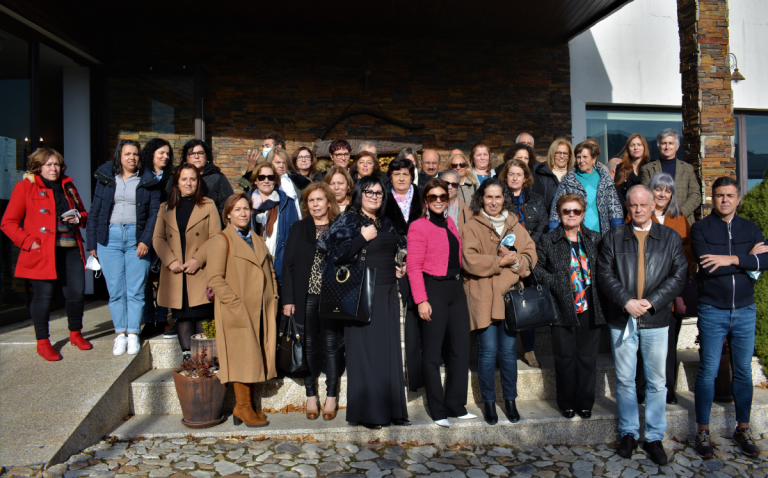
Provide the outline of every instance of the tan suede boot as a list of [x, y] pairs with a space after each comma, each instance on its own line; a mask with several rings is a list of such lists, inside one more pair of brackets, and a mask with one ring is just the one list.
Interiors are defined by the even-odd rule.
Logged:
[[236, 397], [236, 406], [233, 411], [233, 421], [236, 426], [244, 423], [249, 427], [263, 427], [269, 425], [268, 421], [256, 413], [252, 407], [251, 400], [251, 384], [246, 384], [237, 382], [233, 382], [234, 389]]

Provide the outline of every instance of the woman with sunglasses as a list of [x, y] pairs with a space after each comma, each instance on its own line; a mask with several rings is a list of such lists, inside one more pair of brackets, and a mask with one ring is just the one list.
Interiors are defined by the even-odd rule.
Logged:
[[601, 308], [596, 281], [597, 245], [600, 239], [599, 234], [582, 226], [587, 206], [581, 195], [571, 193], [561, 196], [555, 205], [560, 221], [556, 229], [543, 235], [537, 245], [538, 262], [534, 270], [534, 275], [538, 281], [549, 286], [554, 299], [556, 313], [555, 322], [551, 327], [552, 344], [556, 377], [556, 398], [558, 406], [565, 417], [571, 419], [577, 413], [583, 418], [590, 418], [595, 399], [596, 365], [602, 326], [606, 324]]
[[[470, 331], [468, 307], [461, 274], [461, 240], [455, 223], [447, 214], [449, 196], [447, 184], [441, 179], [430, 179], [423, 185], [422, 218], [411, 223], [409, 230], [407, 265], [408, 275], [423, 330], [422, 367], [430, 415], [437, 425], [449, 428], [448, 416], [463, 419], [477, 418], [466, 411]], [[440, 372], [441, 354], [446, 335], [448, 346], [446, 387], [443, 391]]]
[[458, 197], [466, 204], [470, 204], [473, 195], [476, 191], [478, 187], [479, 182], [470, 168], [467, 160], [463, 153], [453, 153], [449, 159], [449, 167], [458, 173], [459, 179]]
[[392, 223], [384, 214], [387, 200], [383, 182], [379, 177], [367, 176], [360, 179], [355, 187], [350, 208], [338, 217], [329, 231], [318, 238], [317, 249], [326, 255], [326, 268], [330, 265], [356, 264], [361, 254], [365, 254], [364, 267], [376, 270], [372, 316], [369, 323], [347, 321], [345, 325], [346, 358], [348, 379], [346, 417], [348, 422], [359, 423], [370, 429], [379, 429], [384, 425], [392, 424], [402, 426], [409, 425], [403, 371], [400, 341], [400, 310], [397, 292], [397, 280], [406, 274], [406, 266], [397, 267], [394, 260], [399, 251], [405, 249], [405, 243], [397, 233]]
[[[387, 172], [391, 186], [387, 193], [388, 197], [384, 214], [389, 218], [398, 234], [407, 241], [407, 237], [409, 225], [422, 216], [422, 207], [419, 188], [413, 184], [416, 172], [414, 163], [409, 158], [401, 157], [390, 162]], [[407, 278], [403, 278], [398, 281], [400, 295], [405, 311], [404, 338], [408, 387], [410, 391], [416, 391], [423, 386], [421, 359], [421, 353], [420, 324], [416, 315], [416, 306], [411, 295], [410, 286]]]
[[[188, 162], [194, 165], [202, 175], [202, 190], [204, 196], [213, 200], [220, 215], [223, 210], [224, 203], [234, 192], [230, 183], [219, 167], [213, 164], [213, 157], [210, 146], [202, 140], [195, 139], [187, 142], [183, 148], [181, 162], [183, 163]], [[169, 181], [165, 190], [169, 193], [173, 187], [172, 181]]]
[[252, 172], [251, 181], [253, 188], [251, 195], [253, 213], [251, 217], [251, 227], [265, 242], [268, 250], [273, 259], [275, 272], [279, 286], [282, 281], [282, 268], [286, 243], [292, 224], [298, 220], [298, 214], [293, 199], [280, 190], [281, 179], [272, 163], [263, 162], [257, 165]]
[[[501, 387], [508, 419], [515, 424], [520, 418], [515, 402], [517, 395], [517, 375], [516, 332], [507, 331], [503, 323], [505, 316], [505, 306], [504, 295], [523, 278], [528, 277], [536, 263], [535, 245], [525, 228], [520, 225], [515, 214], [510, 212], [513, 207], [509, 198], [505, 197], [502, 183], [496, 178], [490, 178], [482, 183], [473, 197], [471, 205], [473, 216], [465, 226], [462, 234], [463, 268], [465, 275], [464, 287], [467, 296], [472, 330], [477, 330], [478, 352], [477, 350], [478, 373], [486, 423], [494, 425], [499, 421], [495, 406], [496, 396], [495, 374], [497, 358], [500, 366]], [[511, 234], [515, 236], [513, 244], [508, 247], [501, 245], [501, 241]]]
[[461, 234], [463, 227], [472, 215], [472, 211], [466, 203], [458, 197], [459, 186], [460, 177], [458, 172], [451, 169], [440, 171], [439, 176], [447, 185], [449, 197], [447, 208], [448, 215], [453, 220]]
[[290, 174], [289, 166], [291, 159], [287, 152], [281, 148], [276, 148], [269, 152], [267, 158], [267, 163], [271, 164], [276, 173], [280, 178], [280, 184], [279, 189], [292, 199], [297, 211], [297, 216], [301, 216], [300, 204], [300, 200], [303, 188], [301, 188], [291, 179]]

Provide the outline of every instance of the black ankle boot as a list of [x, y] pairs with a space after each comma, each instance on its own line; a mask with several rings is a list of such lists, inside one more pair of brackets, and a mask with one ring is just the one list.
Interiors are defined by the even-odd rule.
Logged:
[[495, 402], [484, 402], [484, 417], [486, 422], [490, 425], [496, 425], [498, 422], [498, 417], [495, 406]]
[[515, 400], [505, 400], [505, 405], [506, 413], [508, 418], [511, 423], [516, 423], [520, 421], [520, 416], [516, 407]]

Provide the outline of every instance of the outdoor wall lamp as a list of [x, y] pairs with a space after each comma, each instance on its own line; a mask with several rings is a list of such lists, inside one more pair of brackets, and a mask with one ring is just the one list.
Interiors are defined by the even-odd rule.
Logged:
[[737, 64], [737, 59], [734, 53], [729, 53], [729, 62], [731, 57], [733, 58], [733, 65], [734, 69], [732, 73], [731, 74], [731, 79], [733, 82], [737, 82], [745, 80], [745, 77], [739, 72]]

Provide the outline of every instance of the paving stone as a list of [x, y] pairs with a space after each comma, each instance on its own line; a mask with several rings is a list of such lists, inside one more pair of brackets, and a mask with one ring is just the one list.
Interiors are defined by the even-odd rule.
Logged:
[[300, 453], [302, 448], [292, 443], [285, 442], [278, 444], [275, 448], [276, 453]]
[[174, 474], [174, 470], [169, 467], [164, 467], [150, 471], [149, 476], [151, 478], [166, 478]]
[[632, 468], [625, 468], [624, 472], [621, 475], [622, 478], [634, 478], [643, 474]]
[[373, 470], [369, 470], [365, 473], [366, 478], [380, 478], [386, 475], [387, 475], [391, 474], [391, 470], [375, 470], [371, 469]]
[[192, 470], [196, 468], [195, 464], [193, 462], [187, 461], [183, 461], [174, 464], [173, 467], [180, 470]]
[[556, 474], [555, 472], [548, 470], [543, 470], [538, 472], [533, 476], [537, 476], [539, 478], [555, 478]]
[[317, 477], [317, 470], [312, 466], [304, 464], [305, 465], [300, 465], [291, 469], [300, 474], [302, 478], [313, 478]]
[[190, 473], [190, 475], [195, 477], [196, 478], [213, 478], [215, 475], [215, 473], [206, 471], [198, 470], [199, 471], [194, 471]]
[[413, 476], [411, 472], [401, 469], [396, 469], [392, 470], [393, 475], [397, 478], [410, 478]]
[[387, 470], [402, 468], [400, 464], [397, 460], [389, 459], [379, 459], [381, 460], [376, 460], [376, 462], [381, 469]]
[[244, 454], [246, 450], [243, 448], [241, 448], [227, 453], [226, 457], [229, 459], [236, 460], [242, 457]]
[[188, 458], [187, 461], [197, 463], [201, 463], [210, 465], [214, 463], [216, 461], [214, 457], [210, 457], [198, 456], [193, 455]]
[[713, 459], [707, 460], [703, 462], [703, 465], [707, 470], [714, 471], [720, 470], [724, 465], [722, 461], [718, 459], [714, 458]]
[[519, 466], [515, 467], [512, 471], [516, 474], [529, 474], [531, 475], [537, 472], [536, 468], [533, 465], [529, 464]]
[[594, 464], [588, 461], [584, 460], [578, 460], [574, 462], [572, 466], [573, 470], [582, 470], [592, 472], [594, 468]]
[[275, 464], [268, 464], [260, 466], [259, 465], [258, 469], [263, 472], [270, 473], [277, 473], [281, 472], [285, 470], [285, 467]]
[[591, 478], [593, 477], [593, 473], [591, 471], [583, 470], [574, 470], [573, 472], [573, 476], [577, 478]]
[[372, 461], [365, 461], [361, 462], [351, 463], [351, 466], [355, 468], [369, 470], [379, 470], [379, 465]]
[[425, 463], [426, 466], [431, 469], [439, 472], [455, 470], [456, 469], [454, 465], [447, 464], [435, 462], [434, 461], [430, 461]]
[[379, 455], [371, 450], [367, 448], [365, 448], [355, 455], [355, 458], [359, 461], [371, 460], [375, 458], [379, 458]]
[[659, 470], [658, 466], [654, 466], [646, 465], [642, 467], [644, 473], [648, 475], [654, 475], [658, 474]]
[[299, 476], [297, 473], [289, 471], [285, 471], [285, 472], [278, 473], [275, 477], [276, 478], [299, 478]]
[[[505, 467], [501, 465], [493, 465], [484, 470], [489, 474], [499, 476], [508, 476], [512, 473]], [[523, 472], [518, 473], [517, 471], [515, 472], [519, 474]], [[534, 471], [535, 473], [535, 468]]]
[[423, 465], [419, 464], [413, 464], [409, 466], [408, 466], [407, 470], [415, 473], [422, 474], [429, 474], [431, 473], [429, 469]]
[[332, 462], [322, 462], [317, 465], [317, 469], [324, 474], [329, 474], [344, 470], [339, 464]]
[[244, 469], [243, 467], [230, 462], [224, 461], [217, 461], [214, 465], [217, 472], [223, 476], [237, 473]]
[[688, 477], [693, 476], [693, 472], [692, 472], [688, 469], [683, 467], [680, 465], [676, 463], [671, 463], [669, 465], [675, 473], [675, 474], [685, 476], [683, 477]]
[[410, 459], [417, 463], [424, 463], [428, 461], [427, 457], [420, 453], [414, 448], [407, 450], [407, 454]]
[[218, 440], [215, 438], [211, 437], [207, 437], [199, 441], [199, 444], [202, 445], [209, 445], [216, 444]]
[[482, 470], [476, 469], [472, 468], [474, 469], [471, 469], [467, 470], [466, 474], [468, 478], [488, 478], [488, 474]]
[[[64, 478], [76, 478], [85, 476], [89, 476], [89, 472], [88, 471], [78, 470], [74, 470], [72, 471], [68, 471], [64, 474]], [[8, 474], [7, 476], [12, 477], [31, 476], [33, 475], [25, 475], [13, 474], [15, 475]]]
[[432, 446], [420, 446], [418, 447], [414, 447], [413, 449], [419, 453], [430, 459], [434, 457], [437, 452], [436, 448]]
[[355, 445], [350, 444], [343, 447], [343, 448], [350, 452], [350, 453], [355, 454], [359, 452], [359, 447]]
[[489, 457], [490, 456], [505, 456], [510, 457], [514, 456], [514, 453], [510, 449], [499, 447], [495, 447], [494, 449], [488, 452]]

